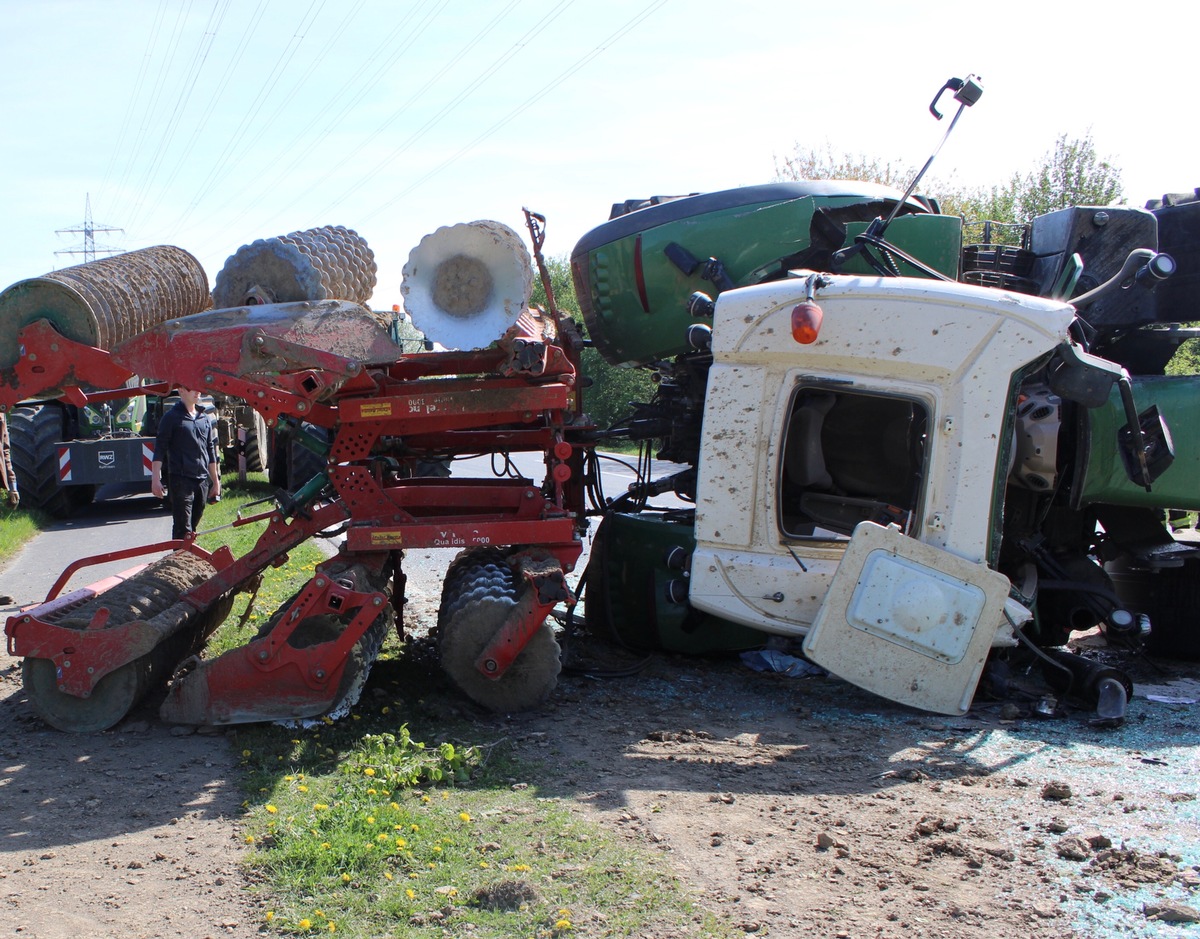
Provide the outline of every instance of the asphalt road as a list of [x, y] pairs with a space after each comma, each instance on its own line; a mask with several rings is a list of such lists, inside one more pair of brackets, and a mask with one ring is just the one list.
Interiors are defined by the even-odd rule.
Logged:
[[[0, 621], [21, 607], [43, 601], [58, 576], [72, 561], [170, 539], [171, 522], [169, 511], [143, 487], [129, 484], [101, 488], [94, 503], [67, 519], [54, 524], [31, 542], [0, 573], [0, 596], [11, 596], [14, 602], [0, 605]], [[626, 491], [636, 479], [636, 457], [608, 453], [601, 463], [605, 495], [610, 499]], [[66, 592], [157, 558], [158, 554], [110, 562], [78, 571], [62, 589]], [[540, 454], [515, 454], [511, 460], [521, 474], [539, 480], [544, 473]], [[455, 464], [455, 476], [490, 476], [492, 458], [481, 457]], [[677, 472], [682, 466], [655, 460], [652, 473], [657, 478]], [[668, 493], [653, 500], [657, 505], [684, 505]]]

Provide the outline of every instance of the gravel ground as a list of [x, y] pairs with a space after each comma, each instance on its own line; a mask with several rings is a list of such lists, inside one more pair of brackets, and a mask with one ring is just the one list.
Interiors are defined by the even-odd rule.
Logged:
[[[1123, 728], [1092, 728], [1083, 710], [1043, 720], [1026, 698], [980, 703], [964, 718], [949, 719], [894, 706], [829, 677], [798, 679], [751, 671], [738, 660], [655, 656], [628, 678], [596, 677], [628, 654], [579, 641], [570, 649], [575, 665], [542, 709], [510, 718], [484, 714], [447, 690], [443, 705], [477, 720], [481, 740], [507, 738], [537, 771], [530, 783], [668, 860], [700, 902], [748, 934], [784, 937], [1059, 937], [1200, 935], [1200, 887], [1199, 665], [1167, 664], [1161, 671], [1133, 662], [1140, 684]], [[49, 730], [34, 716], [21, 690], [19, 664], [3, 655], [0, 671], [0, 934], [33, 938], [258, 936], [263, 910], [246, 890], [234, 752], [222, 735], [178, 734], [146, 707], [109, 733], [71, 737]], [[432, 553], [410, 558], [410, 625], [429, 625], [442, 558]], [[603, 936], [601, 920], [578, 922], [579, 936]]]

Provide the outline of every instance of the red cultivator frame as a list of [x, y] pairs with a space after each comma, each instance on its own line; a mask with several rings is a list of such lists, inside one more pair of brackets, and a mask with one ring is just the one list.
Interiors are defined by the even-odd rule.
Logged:
[[[8, 620], [9, 653], [26, 657], [26, 684], [35, 706], [55, 727], [93, 731], [116, 723], [164, 671], [176, 673], [162, 713], [171, 720], [207, 724], [313, 717], [338, 712], [353, 703], [386, 631], [403, 607], [402, 551], [408, 548], [460, 548], [463, 552], [447, 577], [439, 629], [445, 670], [477, 701], [504, 710], [530, 706], [552, 689], [558, 672], [557, 645], [545, 618], [557, 603], [572, 600], [564, 578], [581, 554], [582, 456], [565, 438], [576, 416], [575, 377], [579, 342], [568, 331], [556, 345], [516, 328], [484, 350], [403, 355], [374, 316], [354, 304], [329, 300], [215, 311], [166, 322], [106, 352], [66, 340], [42, 321], [22, 331], [23, 354], [9, 383], [26, 395], [47, 390], [84, 401], [81, 384], [114, 386], [132, 375], [155, 375], [170, 383], [242, 396], [272, 425], [316, 425], [329, 437], [324, 471], [278, 497], [276, 509], [242, 522], [267, 520], [267, 528], [245, 556], [208, 555], [193, 544], [169, 542], [120, 553], [130, 557], [175, 551], [153, 565], [65, 597], [56, 597]], [[342, 547], [248, 645], [211, 660], [189, 659], [224, 616], [235, 593], [252, 589], [263, 569], [284, 564], [295, 545], [332, 528], [344, 533]], [[545, 479], [419, 477], [417, 463], [499, 451], [542, 452], [546, 468]], [[154, 575], [177, 585], [143, 613], [136, 603], [122, 613], [107, 598], [119, 582], [135, 593]], [[0, 405], [17, 399], [0, 384]]]

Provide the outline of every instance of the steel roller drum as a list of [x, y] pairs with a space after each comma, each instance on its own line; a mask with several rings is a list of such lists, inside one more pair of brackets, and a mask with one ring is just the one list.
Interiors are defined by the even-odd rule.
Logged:
[[207, 277], [198, 260], [183, 249], [166, 245], [151, 247], [63, 269], [15, 283], [0, 293], [0, 369], [14, 366], [20, 355], [18, 334], [26, 325], [46, 318], [65, 338], [108, 350], [162, 322], [203, 311], [210, 306]]
[[406, 311], [424, 335], [450, 349], [482, 349], [503, 336], [529, 306], [532, 283], [532, 260], [519, 235], [503, 223], [488, 219], [443, 227], [425, 236], [411, 252], [403, 271], [401, 290]]
[[213, 292], [213, 303], [216, 308], [230, 308], [256, 303], [279, 303], [339, 299], [366, 305], [375, 287], [377, 268], [373, 253], [361, 236], [343, 226], [326, 226], [253, 241], [230, 256], [217, 276]]

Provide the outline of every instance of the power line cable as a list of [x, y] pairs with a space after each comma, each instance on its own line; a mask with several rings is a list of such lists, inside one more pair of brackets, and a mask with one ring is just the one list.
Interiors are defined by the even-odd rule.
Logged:
[[[512, 1], [481, 29], [478, 33], [419, 88], [381, 125], [368, 137], [360, 143], [357, 150], [350, 153], [310, 185], [305, 191], [305, 195], [317, 188], [327, 179], [358, 158], [359, 152], [367, 147], [400, 117], [404, 114], [464, 58], [519, 5], [520, 0]], [[261, 203], [268, 193], [263, 192], [252, 202], [246, 206], [240, 218], [246, 215]], [[301, 152], [281, 173], [286, 175], [308, 156], [306, 152]], [[347, 110], [343, 110], [335, 120], [321, 135], [325, 136], [332, 131]], [[284, 212], [297, 203], [298, 199], [291, 202]]]
[[668, 0], [655, 0], [592, 50], [566, 69], [468, 144], [363, 218], [360, 223], [376, 218], [432, 178], [454, 163], [509, 123], [546, 95], [597, 57], [635, 28], [665, 4]]
[[322, 215], [327, 214], [339, 206], [360, 189], [371, 181], [398, 157], [410, 149], [468, 98], [511, 59], [524, 50], [528, 43], [547, 28], [556, 19], [571, 6], [574, 0], [568, 0], [542, 18], [514, 44], [497, 58], [408, 138], [404, 144], [394, 150], [371, 170], [362, 176], [341, 196], [323, 210]]
[[[201, 143], [217, 104], [236, 71], [265, 12], [267, 0], [261, 0], [244, 29], [228, 65], [221, 71], [221, 78], [214, 89], [183, 150], [184, 154], [190, 155], [196, 151]], [[171, 191], [174, 182], [185, 165], [185, 159], [179, 159], [175, 164], [171, 174], [163, 184], [163, 191]], [[224, 0], [228, 4], [232, 0]]]
[[312, 0], [291, 37], [272, 67], [271, 71], [221, 150], [222, 157], [210, 169], [200, 186], [201, 193], [205, 193], [227, 173], [238, 141], [242, 139], [274, 89], [282, 78], [300, 45], [306, 37], [307, 29], [311, 28], [324, 5], [325, 0]]
[[125, 200], [122, 205], [131, 201], [127, 184], [134, 171], [139, 155], [144, 151], [145, 143], [151, 124], [151, 117], [158, 112], [158, 107], [170, 66], [175, 58], [174, 54], [182, 35], [187, 10], [192, 2], [188, 0], [186, 7], [182, 4], [177, 14], [171, 36], [168, 42], [168, 49], [161, 62], [152, 92], [147, 101], [131, 153], [118, 184], [118, 198]]
[[109, 160], [99, 190], [100, 195], [104, 195], [121, 150], [131, 126], [137, 102], [141, 96], [147, 71], [154, 52], [158, 34], [164, 18], [168, 0], [160, 0], [158, 8], [152, 22], [150, 33], [133, 85], [132, 93], [128, 96], [127, 104], [116, 141], [109, 155]]
[[[376, 53], [363, 59], [353, 76], [324, 105], [302, 130], [294, 136], [289, 144], [282, 146], [280, 152], [294, 154], [291, 163], [281, 168], [273, 162], [272, 171], [276, 176], [287, 177], [291, 171], [312, 158], [311, 150], [305, 145], [316, 122], [331, 109], [336, 101], [348, 91], [356, 87], [356, 80], [365, 70], [370, 61], [377, 59], [382, 46], [377, 48]], [[267, 194], [259, 183], [259, 178], [255, 175], [239, 190], [222, 201], [221, 205], [236, 204], [242, 208], [240, 214], [232, 218], [222, 218], [226, 225], [234, 225], [248, 214]], [[301, 86], [296, 84], [288, 96], [283, 100], [270, 120], [264, 124], [255, 138], [245, 149], [251, 149], [300, 90]], [[349, 20], [359, 12], [366, 0], [359, 0], [358, 5], [342, 23], [338, 30], [322, 47], [327, 51], [332, 49], [349, 24]], [[433, 16], [440, 12], [451, 0], [441, 0], [441, 6], [414, 32], [410, 32], [401, 52], [405, 51], [416, 42]], [[190, 217], [192, 213], [214, 188], [215, 182], [197, 195], [175, 225], [180, 225]], [[344, 106], [318, 136], [328, 137], [354, 102]], [[388, 62], [375, 73], [366, 88], [374, 87], [393, 63]], [[409, 23], [410, 16], [396, 26], [389, 35], [390, 40]], [[257, 197], [248, 202], [242, 197], [251, 192], [257, 193]], [[360, 96], [363, 88], [359, 84]]]
[[170, 147], [196, 85], [230, 4], [231, 0], [214, 0], [214, 4], [204, 31], [197, 45], [187, 71], [181, 80], [180, 87], [171, 115], [164, 129], [142, 188], [142, 193], [129, 224], [134, 227], [140, 218], [140, 209], [145, 199], [149, 196], [156, 177]]

